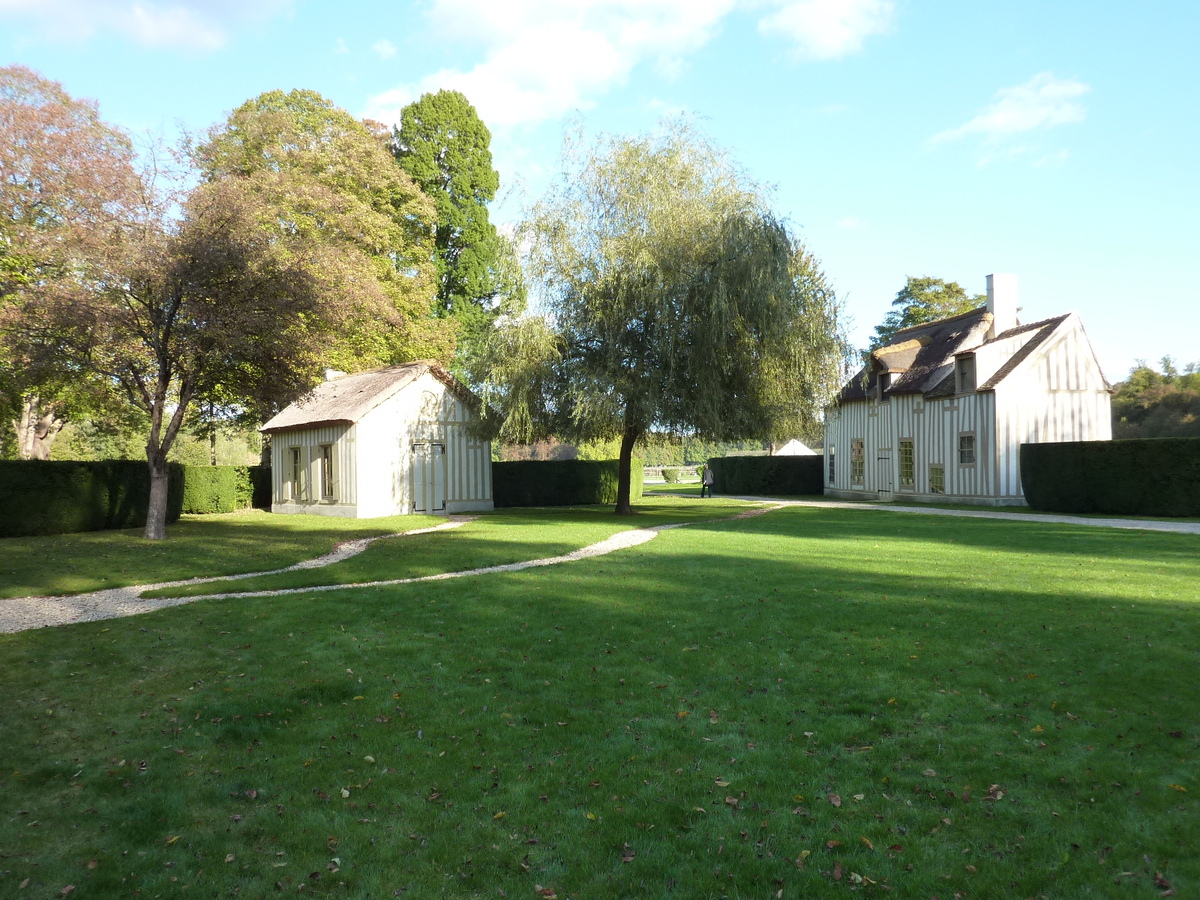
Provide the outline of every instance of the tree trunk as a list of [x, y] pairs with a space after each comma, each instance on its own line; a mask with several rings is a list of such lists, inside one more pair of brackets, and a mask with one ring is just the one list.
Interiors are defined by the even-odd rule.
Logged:
[[18, 458], [48, 460], [52, 444], [66, 423], [57, 416], [53, 404], [42, 405], [41, 399], [37, 394], [22, 398], [20, 420], [12, 422], [18, 445]]
[[168, 508], [168, 470], [165, 452], [153, 452], [148, 449], [148, 465], [150, 477], [150, 493], [144, 537], [150, 540], [162, 540], [166, 538], [166, 524]]
[[622, 435], [618, 469], [618, 495], [615, 510], [616, 515], [635, 515], [630, 501], [631, 487], [631, 463], [633, 449], [641, 431], [627, 424]]

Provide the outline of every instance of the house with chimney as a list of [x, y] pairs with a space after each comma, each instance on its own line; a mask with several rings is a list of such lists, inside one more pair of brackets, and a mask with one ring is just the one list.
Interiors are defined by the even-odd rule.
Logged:
[[1024, 505], [1018, 454], [1022, 443], [1111, 440], [1110, 384], [1105, 379], [1077, 312], [1026, 324], [1018, 321], [1017, 278], [1010, 274], [987, 275], [987, 305], [962, 314], [898, 331], [891, 344], [876, 349], [826, 412], [825, 463], [826, 494], [847, 499], [940, 501], [985, 505]]
[[259, 431], [271, 438], [272, 511], [363, 518], [415, 513], [448, 514], [493, 509], [490, 442], [477, 438], [468, 427], [480, 403], [473, 393], [435, 361], [421, 361], [353, 374], [329, 372], [325, 381], [267, 422]]

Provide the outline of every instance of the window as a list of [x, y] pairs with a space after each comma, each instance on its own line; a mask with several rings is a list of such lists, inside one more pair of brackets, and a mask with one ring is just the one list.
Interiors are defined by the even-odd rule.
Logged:
[[929, 473], [930, 492], [937, 494], [945, 494], [945, 481], [944, 466], [940, 464], [930, 466]]
[[833, 486], [835, 482], [835, 445], [830, 444], [828, 448], [828, 475], [829, 485]]
[[899, 482], [901, 489], [914, 489], [915, 483], [914, 441], [910, 439], [900, 439], [899, 444]]
[[956, 389], [958, 393], [968, 393], [976, 390], [976, 380], [975, 357], [971, 354], [956, 358]]
[[891, 373], [885, 372], [881, 372], [878, 376], [878, 398], [879, 402], [888, 402], [890, 398], [886, 394], [887, 390], [891, 387], [892, 379]]
[[851, 450], [851, 484], [860, 484], [864, 483], [865, 463], [864, 443], [863, 439], [853, 439]]
[[321, 496], [325, 501], [334, 499], [333, 445], [329, 444], [320, 445], [320, 458]]
[[976, 454], [975, 433], [960, 434], [958, 442], [959, 462], [960, 465], [974, 465], [976, 461]]
[[288, 449], [290, 456], [288, 472], [289, 491], [290, 499], [297, 501], [303, 500], [305, 495], [303, 456], [303, 447], [293, 447]]

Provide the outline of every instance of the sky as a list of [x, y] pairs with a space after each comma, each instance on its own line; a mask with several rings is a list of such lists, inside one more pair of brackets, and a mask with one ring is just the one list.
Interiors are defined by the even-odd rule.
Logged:
[[909, 276], [934, 275], [983, 294], [988, 272], [1016, 273], [1024, 323], [1078, 310], [1109, 382], [1122, 380], [1136, 361], [1200, 362], [1200, 53], [1200, 5], [1191, 0], [1156, 0], [1152, 3], [1056, 0], [663, 0], [341, 0], [0, 0], [0, 65], [25, 64], [79, 97], [97, 101], [103, 118], [136, 133], [202, 131], [263, 90], [312, 88], [357, 116], [394, 123], [402, 106], [430, 90], [460, 89], [488, 125], [503, 192], [492, 213], [500, 224], [515, 222], [553, 177], [566, 129], [627, 136], [649, 132], [667, 117], [688, 116], [773, 194], [773, 205], [817, 257], [842, 301], [852, 341], [863, 347]]

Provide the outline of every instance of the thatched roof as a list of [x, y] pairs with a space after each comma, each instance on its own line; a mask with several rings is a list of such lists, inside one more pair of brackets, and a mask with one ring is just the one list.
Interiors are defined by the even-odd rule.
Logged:
[[478, 402], [474, 395], [439, 364], [433, 361], [424, 360], [334, 378], [320, 383], [308, 393], [281, 411], [259, 429], [265, 434], [301, 428], [310, 428], [333, 424], [353, 424], [427, 372], [445, 384], [455, 396], [473, 408]]

